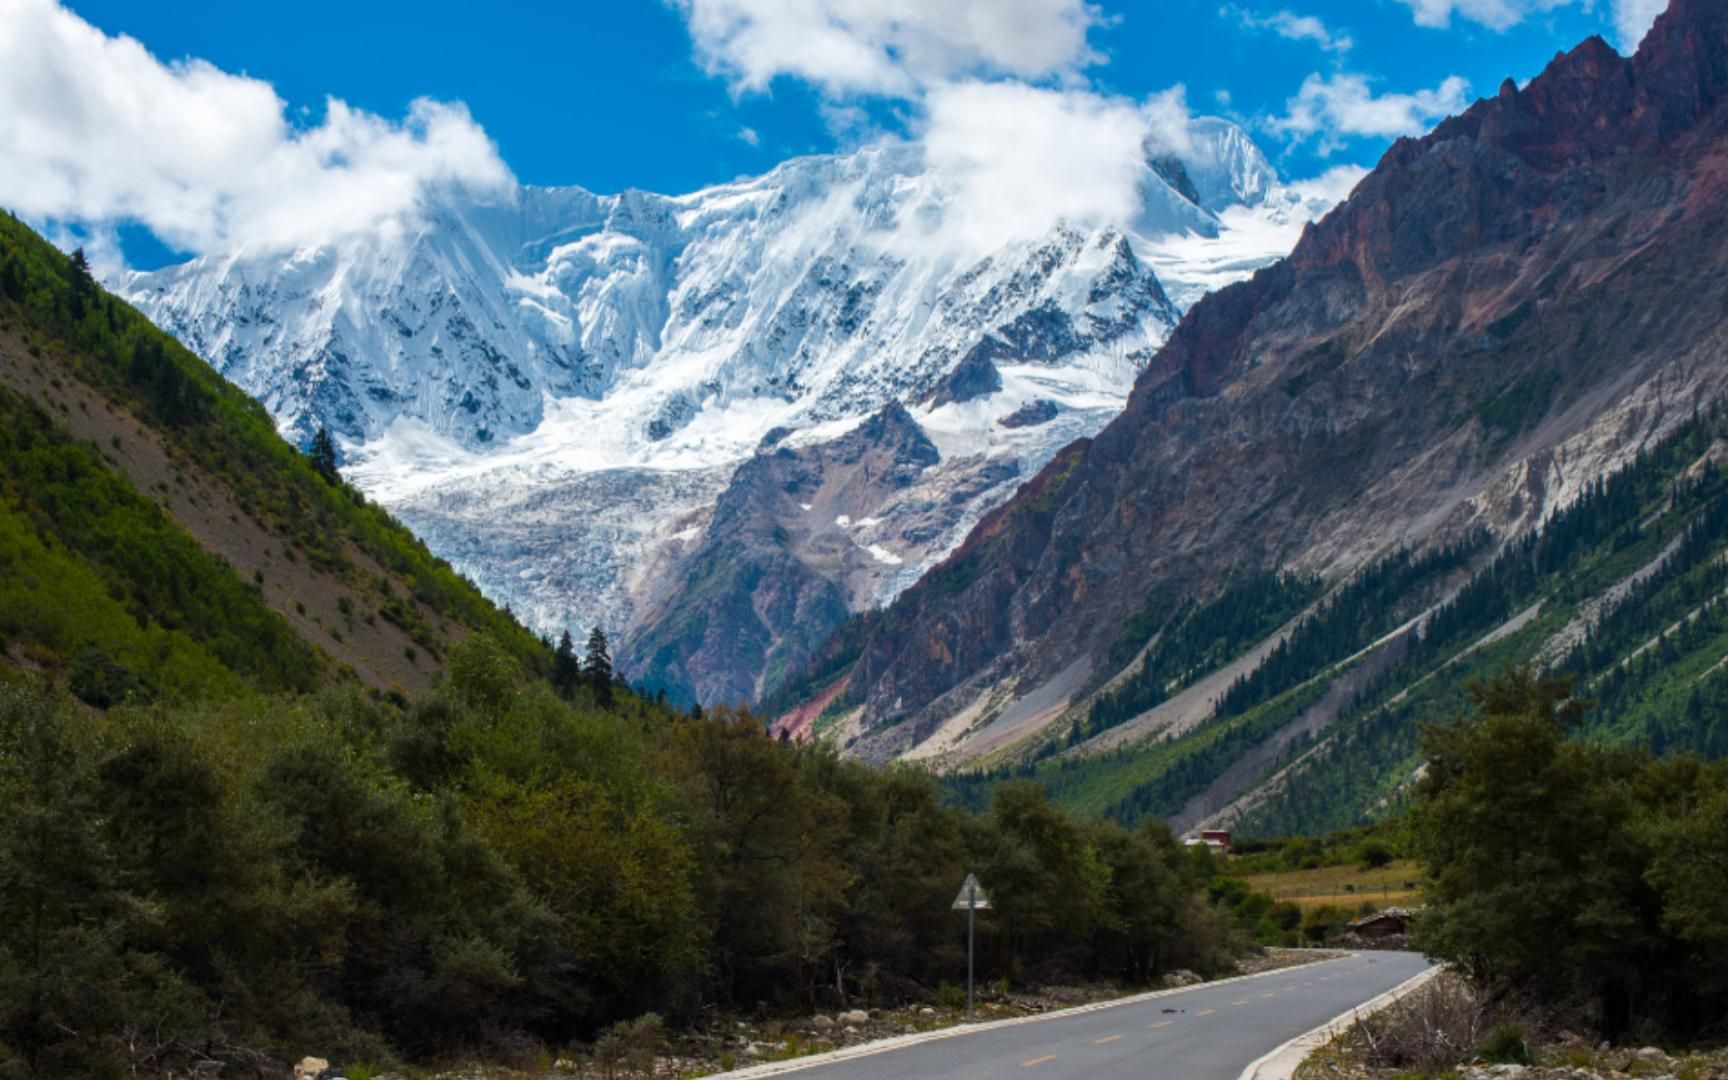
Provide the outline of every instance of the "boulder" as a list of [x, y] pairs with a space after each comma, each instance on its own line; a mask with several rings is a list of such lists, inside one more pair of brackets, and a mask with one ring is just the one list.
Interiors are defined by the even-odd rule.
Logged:
[[293, 1069], [293, 1080], [325, 1080], [331, 1074], [330, 1063], [325, 1059], [306, 1055]]
[[858, 1025], [867, 1024], [871, 1018], [865, 1010], [851, 1010], [840, 1015], [839, 1021], [849, 1025]]
[[810, 1027], [819, 1031], [824, 1031], [832, 1029], [835, 1025], [835, 1021], [826, 1015], [818, 1014], [811, 1019], [810, 1023]]

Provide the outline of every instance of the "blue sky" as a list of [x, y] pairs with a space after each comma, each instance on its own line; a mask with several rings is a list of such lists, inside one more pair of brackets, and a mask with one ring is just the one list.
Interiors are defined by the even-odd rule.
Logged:
[[[886, 133], [918, 135], [929, 123], [931, 98], [955, 79], [1011, 80], [1061, 93], [1132, 104], [1183, 86], [1188, 110], [1239, 118], [1290, 178], [1305, 178], [1344, 163], [1373, 164], [1396, 130], [1425, 126], [1465, 99], [1492, 93], [1504, 76], [1529, 79], [1556, 53], [1597, 32], [1623, 47], [1660, 0], [1100, 0], [806, 0], [852, 21], [828, 51], [803, 46], [799, 27], [760, 26], [778, 6], [763, 0], [632, 0], [474, 5], [438, 0], [300, 0], [292, 5], [181, 0], [0, 0], [0, 22], [56, 19], [68, 68], [101, 36], [130, 35], [182, 82], [188, 57], [267, 85], [284, 104], [289, 128], [310, 129], [328, 123], [327, 98], [391, 124], [401, 122], [417, 98], [464, 105], [515, 179], [525, 182], [681, 192], [769, 167], [791, 155], [829, 150]], [[201, 229], [184, 206], [158, 214], [159, 193], [89, 192], [83, 182], [8, 190], [0, 180], [0, 203], [25, 206], [26, 217], [132, 225], [127, 255], [134, 264], [161, 261], [161, 250], [135, 241], [152, 227], [181, 249], [205, 246], [243, 226]], [[1024, 8], [1024, 39], [968, 42], [957, 26], [980, 3]], [[169, 186], [215, 185], [209, 203], [228, 215], [270, 216], [257, 181], [235, 197], [213, 169], [192, 178], [169, 177]], [[41, 107], [56, 94], [52, 80], [8, 86], [0, 72], [0, 111]], [[890, 23], [857, 29], [871, 9], [935, 12], [912, 38]], [[848, 65], [849, 33], [878, 52], [867, 71]], [[113, 109], [120, 79], [81, 110]], [[197, 116], [197, 97], [180, 86], [169, 97]], [[470, 175], [484, 167], [441, 159], [434, 168]], [[254, 101], [237, 112], [250, 125], [269, 111]], [[77, 70], [52, 75], [94, 96]], [[90, 133], [95, 162], [113, 127]], [[7, 146], [43, 140], [0, 137], [0, 173]], [[44, 131], [69, 122], [44, 115]], [[1065, 28], [1076, 40], [1050, 44]], [[164, 108], [145, 98], [138, 111]]]

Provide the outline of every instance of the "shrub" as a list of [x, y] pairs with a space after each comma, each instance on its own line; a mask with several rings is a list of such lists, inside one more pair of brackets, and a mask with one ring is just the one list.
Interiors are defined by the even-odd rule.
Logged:
[[663, 1021], [657, 1014], [649, 1013], [633, 1020], [620, 1022], [607, 1029], [595, 1043], [594, 1058], [607, 1080], [617, 1076], [620, 1069], [630, 1074], [652, 1075], [656, 1057], [663, 1051], [666, 1039]]
[[1384, 842], [1376, 839], [1370, 839], [1362, 844], [1357, 853], [1358, 862], [1365, 869], [1378, 869], [1391, 863], [1394, 858], [1392, 851]]
[[1482, 1043], [1487, 1016], [1480, 1002], [1463, 981], [1445, 974], [1376, 1015], [1361, 1018], [1345, 1039], [1367, 1065], [1376, 1069], [1414, 1071], [1426, 1076], [1444, 1073], [1473, 1059]]
[[143, 686], [133, 674], [102, 650], [94, 646], [86, 646], [75, 655], [68, 671], [68, 688], [81, 700], [94, 707], [105, 709], [131, 701], [140, 701], [147, 696]]
[[1323, 944], [1339, 934], [1349, 925], [1351, 918], [1349, 911], [1336, 905], [1326, 904], [1315, 908], [1307, 912], [1302, 921], [1301, 931], [1304, 940], [1316, 945]]
[[1483, 1061], [1495, 1064], [1508, 1064], [1529, 1065], [1532, 1059], [1526, 1036], [1522, 1026], [1513, 1022], [1502, 1022], [1494, 1027], [1482, 1043], [1478, 1052]]

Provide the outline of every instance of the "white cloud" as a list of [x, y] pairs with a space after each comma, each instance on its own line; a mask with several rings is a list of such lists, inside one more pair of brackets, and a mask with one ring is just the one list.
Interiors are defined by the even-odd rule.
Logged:
[[1312, 215], [1316, 218], [1345, 200], [1369, 173], [1369, 169], [1357, 164], [1347, 164], [1334, 167], [1316, 177], [1294, 182], [1288, 185], [1290, 191], [1296, 195], [1302, 205], [1319, 209]]
[[[1060, 220], [1081, 227], [1128, 221], [1137, 210], [1147, 142], [1177, 146], [1186, 139], [1187, 113], [1179, 90], [1159, 96], [1144, 106], [1083, 91], [1051, 91], [1014, 83], [972, 81], [939, 87], [930, 92], [922, 141], [927, 164], [944, 191], [936, 239], [949, 248], [972, 253], [988, 251], [1006, 242], [1039, 238]], [[918, 222], [903, 222], [903, 231], [917, 229]], [[923, 235], [910, 238], [922, 243], [933, 238]]]
[[1305, 80], [1298, 94], [1287, 102], [1287, 115], [1266, 121], [1266, 128], [1296, 143], [1318, 135], [1320, 152], [1325, 155], [1355, 137], [1390, 138], [1423, 134], [1437, 121], [1462, 110], [1468, 101], [1469, 82], [1458, 76], [1448, 77], [1439, 87], [1408, 93], [1375, 94], [1366, 75], [1345, 72], [1327, 76], [1312, 74]]
[[304, 129], [291, 124], [272, 86], [259, 80], [228, 74], [199, 59], [163, 64], [133, 38], [107, 36], [53, 0], [0, 0], [0, 202], [27, 218], [73, 220], [99, 227], [125, 221], [139, 221], [173, 246], [200, 252], [236, 242], [295, 244], [397, 223], [417, 210], [429, 185], [448, 185], [480, 190], [507, 190], [514, 182], [491, 141], [462, 106], [417, 99], [399, 124], [329, 99], [322, 122]]
[[736, 134], [736, 136], [739, 140], [752, 147], [759, 147], [761, 141], [759, 133], [751, 127], [746, 126], [740, 128]]
[[817, 87], [827, 128], [845, 145], [885, 138], [860, 101], [867, 97], [896, 99], [901, 121], [919, 142], [927, 167], [929, 200], [903, 206], [897, 228], [883, 238], [887, 244], [976, 256], [1010, 242], [1043, 236], [1060, 221], [1083, 227], [1131, 220], [1138, 208], [1148, 146], [1178, 153], [1187, 148], [1189, 116], [1181, 87], [1140, 101], [1090, 92], [1079, 73], [1101, 59], [1088, 45], [1087, 34], [1103, 17], [1087, 0], [671, 0], [687, 20], [698, 57], [711, 73], [728, 78], [736, 92], [764, 92], [778, 76], [800, 80]]
[[1668, 7], [1668, 0], [1615, 0], [1614, 9], [1615, 24], [1620, 47], [1627, 52], [1635, 50], [1649, 31], [1657, 18]]
[[1281, 10], [1269, 16], [1262, 16], [1246, 9], [1226, 8], [1226, 14], [1233, 14], [1245, 29], [1257, 31], [1269, 31], [1287, 40], [1311, 42], [1325, 51], [1341, 55], [1350, 51], [1354, 46], [1353, 38], [1347, 34], [1334, 31], [1316, 16], [1299, 15], [1287, 10]]
[[711, 72], [726, 77], [739, 91], [762, 91], [778, 76], [789, 76], [815, 84], [831, 95], [866, 94], [906, 97], [925, 86], [986, 74], [1038, 79], [1071, 73], [1098, 60], [1087, 43], [1087, 34], [1100, 15], [1086, 0], [673, 0], [688, 22], [698, 56]]
[[1497, 30], [1505, 30], [1534, 14], [1538, 14], [1574, 4], [1578, 0], [1399, 0], [1412, 10], [1416, 22], [1423, 26], [1442, 28], [1449, 26], [1454, 15]]
[[[1450, 25], [1454, 15], [1501, 32], [1530, 17], [1544, 14], [1562, 8], [1580, 5], [1587, 9], [1594, 7], [1594, 0], [1399, 0], [1411, 9], [1418, 25], [1443, 28]], [[1612, 17], [1619, 46], [1625, 52], [1635, 50], [1658, 16], [1667, 6], [1668, 0], [1611, 0]]]

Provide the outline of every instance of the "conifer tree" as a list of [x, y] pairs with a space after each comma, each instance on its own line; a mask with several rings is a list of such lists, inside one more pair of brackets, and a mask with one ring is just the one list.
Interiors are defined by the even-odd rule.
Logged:
[[73, 286], [75, 291], [89, 292], [94, 284], [94, 279], [90, 264], [81, 246], [71, 254], [70, 260], [73, 273]]
[[567, 629], [563, 634], [555, 653], [551, 681], [556, 692], [561, 696], [567, 698], [571, 697], [581, 682], [583, 675], [581, 663], [576, 656], [573, 639]]
[[72, 272], [70, 302], [74, 319], [81, 319], [85, 311], [86, 300], [96, 295], [97, 287], [87, 258], [81, 246], [72, 253], [70, 262]]
[[612, 700], [613, 684], [613, 670], [607, 638], [601, 628], [597, 624], [591, 631], [587, 644], [582, 671], [600, 704], [610, 704]]
[[334, 485], [339, 485], [341, 481], [334, 444], [326, 428], [320, 427], [311, 444], [310, 453], [312, 467], [328, 482]]

